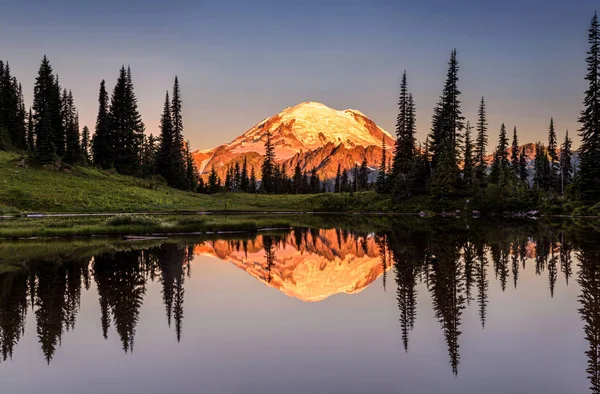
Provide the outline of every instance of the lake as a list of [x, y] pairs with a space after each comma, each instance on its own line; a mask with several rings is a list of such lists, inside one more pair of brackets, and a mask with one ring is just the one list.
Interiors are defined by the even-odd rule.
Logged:
[[95, 239], [0, 241], [0, 260], [23, 267], [0, 275], [0, 385], [2, 393], [324, 393], [600, 393], [600, 245], [595, 230], [562, 223], [518, 222], [455, 219], [398, 219], [381, 224], [373, 217], [360, 225], [268, 231], [251, 235], [233, 234], [134, 241]]

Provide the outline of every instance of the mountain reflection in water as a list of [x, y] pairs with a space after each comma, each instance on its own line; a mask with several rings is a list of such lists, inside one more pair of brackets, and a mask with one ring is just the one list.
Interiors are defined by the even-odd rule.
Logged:
[[369, 233], [353, 232], [337, 229], [295, 229], [289, 232], [258, 235], [248, 238], [169, 241], [157, 244], [121, 243], [117, 246], [109, 244], [86, 252], [22, 259], [24, 269], [0, 275], [0, 375], [3, 363], [19, 356], [17, 345], [26, 333], [26, 323], [31, 315], [38, 343], [46, 362], [50, 364], [60, 348], [64, 336], [77, 329], [77, 322], [81, 307], [82, 292], [96, 291], [100, 314], [98, 322], [105, 340], [110, 327], [117, 333], [124, 353], [133, 352], [141, 311], [153, 283], [160, 288], [165, 323], [173, 329], [175, 340], [184, 342], [185, 303], [197, 302], [186, 298], [186, 286], [199, 256], [212, 256], [235, 265], [265, 285], [303, 302], [323, 302], [337, 294], [358, 294], [377, 281], [383, 290], [395, 292], [398, 320], [397, 331], [403, 347], [402, 353], [410, 351], [410, 339], [419, 315], [417, 301], [426, 295], [443, 336], [450, 369], [455, 376], [460, 373], [464, 313], [472, 309], [477, 316], [481, 330], [487, 329], [490, 286], [497, 284], [503, 293], [519, 289], [521, 275], [528, 271], [547, 278], [547, 297], [555, 297], [559, 280], [566, 286], [579, 286], [578, 312], [583, 324], [583, 333], [588, 347], [585, 353], [590, 392], [600, 394], [600, 249], [590, 236], [566, 231], [501, 228], [488, 231], [439, 231], [428, 229], [417, 230], [399, 227], [388, 231]]

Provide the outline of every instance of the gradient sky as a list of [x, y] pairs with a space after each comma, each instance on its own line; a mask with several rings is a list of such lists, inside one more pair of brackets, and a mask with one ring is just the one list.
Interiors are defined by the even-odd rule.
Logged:
[[458, 51], [463, 110], [467, 118], [475, 122], [478, 102], [482, 94], [487, 98], [490, 127], [490, 150], [495, 146], [501, 122], [518, 127], [522, 143], [546, 139], [549, 118], [553, 115], [561, 142], [567, 127], [576, 138], [577, 120], [583, 97], [588, 24], [598, 3], [590, 0], [565, 1], [553, 0], [456, 1], [436, 0], [319, 0], [276, 1], [272, 0], [209, 0], [201, 1], [115, 0], [93, 1], [65, 0], [0, 0], [0, 59], [8, 60], [25, 89], [27, 105], [31, 103], [33, 83], [43, 53], [47, 54], [64, 87], [72, 89], [80, 115], [80, 125], [95, 126], [99, 81], [104, 78], [112, 91], [121, 64], [131, 65], [141, 112], [148, 132], [157, 133], [165, 90], [170, 89], [176, 73], [182, 86], [185, 134], [194, 149], [206, 149], [231, 140], [265, 118], [303, 101], [320, 101], [336, 109], [357, 108], [392, 134], [397, 113], [398, 81], [405, 68], [417, 107], [419, 141], [428, 133], [432, 110], [442, 89], [449, 55], [454, 46]]

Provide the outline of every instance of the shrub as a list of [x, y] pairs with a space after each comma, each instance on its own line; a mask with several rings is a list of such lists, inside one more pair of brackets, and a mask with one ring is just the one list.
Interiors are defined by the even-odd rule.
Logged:
[[160, 224], [160, 221], [156, 218], [144, 215], [138, 215], [120, 214], [122, 215], [117, 215], [110, 218], [105, 223], [110, 226], [138, 225], [141, 226], [151, 226]]

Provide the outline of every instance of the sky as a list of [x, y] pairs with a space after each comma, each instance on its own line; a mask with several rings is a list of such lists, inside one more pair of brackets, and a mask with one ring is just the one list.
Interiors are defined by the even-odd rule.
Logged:
[[463, 115], [475, 123], [480, 97], [486, 97], [490, 130], [490, 152], [496, 144], [500, 125], [504, 122], [509, 130], [517, 126], [521, 142], [546, 141], [549, 121], [553, 116], [560, 142], [568, 128], [578, 146], [577, 121], [585, 88], [587, 29], [597, 1], [521, 0], [488, 1], [404, 0], [204, 0], [127, 0], [82, 1], [76, 0], [0, 0], [0, 59], [9, 61], [14, 75], [22, 82], [27, 106], [31, 104], [33, 84], [42, 56], [46, 53], [63, 87], [72, 90], [80, 116], [80, 124], [94, 129], [99, 85], [102, 78], [112, 90], [122, 64], [131, 66], [140, 110], [148, 132], [157, 134], [165, 91], [171, 89], [175, 75], [179, 77], [183, 99], [184, 133], [194, 149], [206, 149], [229, 142], [265, 118], [304, 101], [318, 101], [336, 109], [358, 109], [392, 134], [394, 130], [401, 74], [405, 69], [417, 109], [417, 138], [423, 141], [429, 129], [432, 110], [442, 90], [451, 49], [457, 48]]

